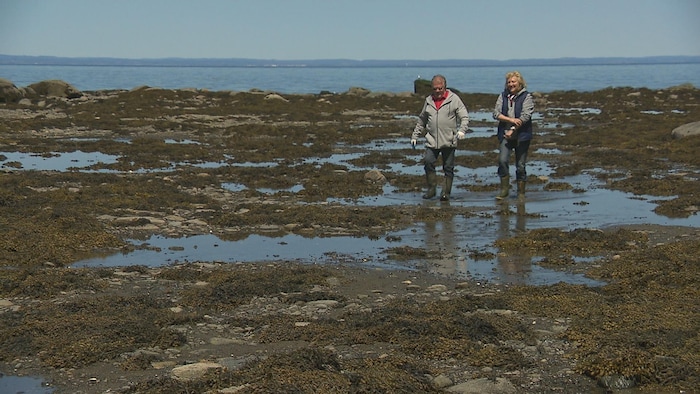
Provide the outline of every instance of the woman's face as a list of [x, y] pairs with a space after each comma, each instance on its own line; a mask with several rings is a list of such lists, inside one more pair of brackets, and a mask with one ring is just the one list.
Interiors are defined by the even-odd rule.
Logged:
[[514, 77], [510, 77], [507, 81], [507, 88], [509, 92], [509, 93], [514, 94], [520, 91], [521, 89], [520, 81], [517, 77], [513, 76]]

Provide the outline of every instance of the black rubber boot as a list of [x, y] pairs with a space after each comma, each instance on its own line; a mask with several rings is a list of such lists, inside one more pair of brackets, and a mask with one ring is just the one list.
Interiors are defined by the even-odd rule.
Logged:
[[453, 182], [453, 178], [451, 177], [445, 177], [445, 182], [441, 195], [440, 200], [443, 201], [449, 201]]
[[430, 199], [434, 197], [435, 197], [436, 193], [437, 181], [435, 172], [430, 172], [426, 173], [426, 179], [428, 188], [426, 192], [422, 197], [424, 198], [422, 199]]

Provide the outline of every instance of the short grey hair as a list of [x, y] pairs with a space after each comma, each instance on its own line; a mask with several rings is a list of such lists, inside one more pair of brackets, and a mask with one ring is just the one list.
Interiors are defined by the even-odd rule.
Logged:
[[431, 82], [435, 81], [437, 79], [441, 79], [443, 82], [445, 86], [447, 86], [447, 82], [445, 77], [444, 76], [440, 74], [436, 74], [431, 80]]

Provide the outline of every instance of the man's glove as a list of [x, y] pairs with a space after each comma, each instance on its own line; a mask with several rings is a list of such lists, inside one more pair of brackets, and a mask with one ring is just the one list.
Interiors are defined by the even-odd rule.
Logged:
[[411, 145], [413, 149], [415, 149], [417, 144], [417, 140], [413, 139], [411, 141]]
[[457, 134], [457, 139], [460, 140], [464, 139], [466, 135], [464, 131], [459, 131]]

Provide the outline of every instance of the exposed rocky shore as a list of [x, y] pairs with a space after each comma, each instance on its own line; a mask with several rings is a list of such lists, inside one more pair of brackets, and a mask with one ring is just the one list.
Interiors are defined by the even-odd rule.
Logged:
[[[98, 152], [119, 157], [114, 164], [95, 163], [89, 171], [27, 171], [0, 154], [0, 268], [0, 371], [7, 374], [43, 376], [58, 393], [300, 393], [313, 392], [600, 393], [633, 387], [656, 392], [693, 392], [700, 385], [699, 228], [643, 225], [569, 231], [538, 229], [493, 242], [504, 255], [530, 252], [545, 258], [535, 263], [559, 270], [575, 270], [608, 283], [600, 288], [561, 283], [548, 286], [502, 285], [416, 271], [378, 269], [353, 256], [339, 256], [333, 265], [284, 259], [242, 264], [201, 261], [163, 267], [69, 268], [78, 260], [99, 253], [135, 250], [126, 240], [157, 234], [170, 237], [213, 234], [225, 240], [243, 239], [251, 234], [380, 237], [418, 222], [438, 221], [451, 216], [485, 215], [484, 208], [412, 204], [377, 207], [327, 203], [329, 198], [349, 200], [381, 194], [387, 182], [400, 192], [420, 192], [423, 177], [392, 172], [389, 163], [421, 164], [394, 153], [366, 155], [354, 162], [357, 168], [303, 162], [307, 157], [323, 157], [381, 139], [406, 139], [423, 99], [422, 95], [379, 93], [356, 88], [342, 94], [284, 95], [273, 92], [220, 92], [142, 87], [128, 91], [80, 92], [60, 80], [19, 88], [4, 80], [0, 85], [0, 152], [29, 152], [49, 156], [58, 152]], [[657, 198], [655, 213], [672, 218], [693, 217], [700, 206], [700, 137], [694, 135], [700, 115], [700, 91], [690, 85], [658, 91], [620, 88], [587, 93], [563, 92], [536, 94], [537, 108], [550, 126], [539, 125], [536, 144], [563, 152], [541, 158], [557, 169], [551, 178], [533, 179], [529, 185], [553, 193], [572, 188], [557, 179], [595, 168], [608, 188]], [[462, 149], [479, 153], [459, 156], [458, 167], [475, 168], [493, 165], [493, 137], [471, 139]], [[490, 94], [462, 94], [470, 111], [489, 111], [496, 97]], [[404, 247], [388, 252], [395, 258], [432, 259], [435, 251]], [[462, 192], [497, 192], [496, 180], [458, 186]], [[597, 113], [565, 111], [569, 108], [595, 108]], [[241, 163], [277, 163], [263, 169]], [[226, 189], [225, 183], [246, 185], [240, 190]], [[258, 187], [282, 190], [273, 194], [258, 192]], [[573, 257], [593, 257], [578, 263]]]

